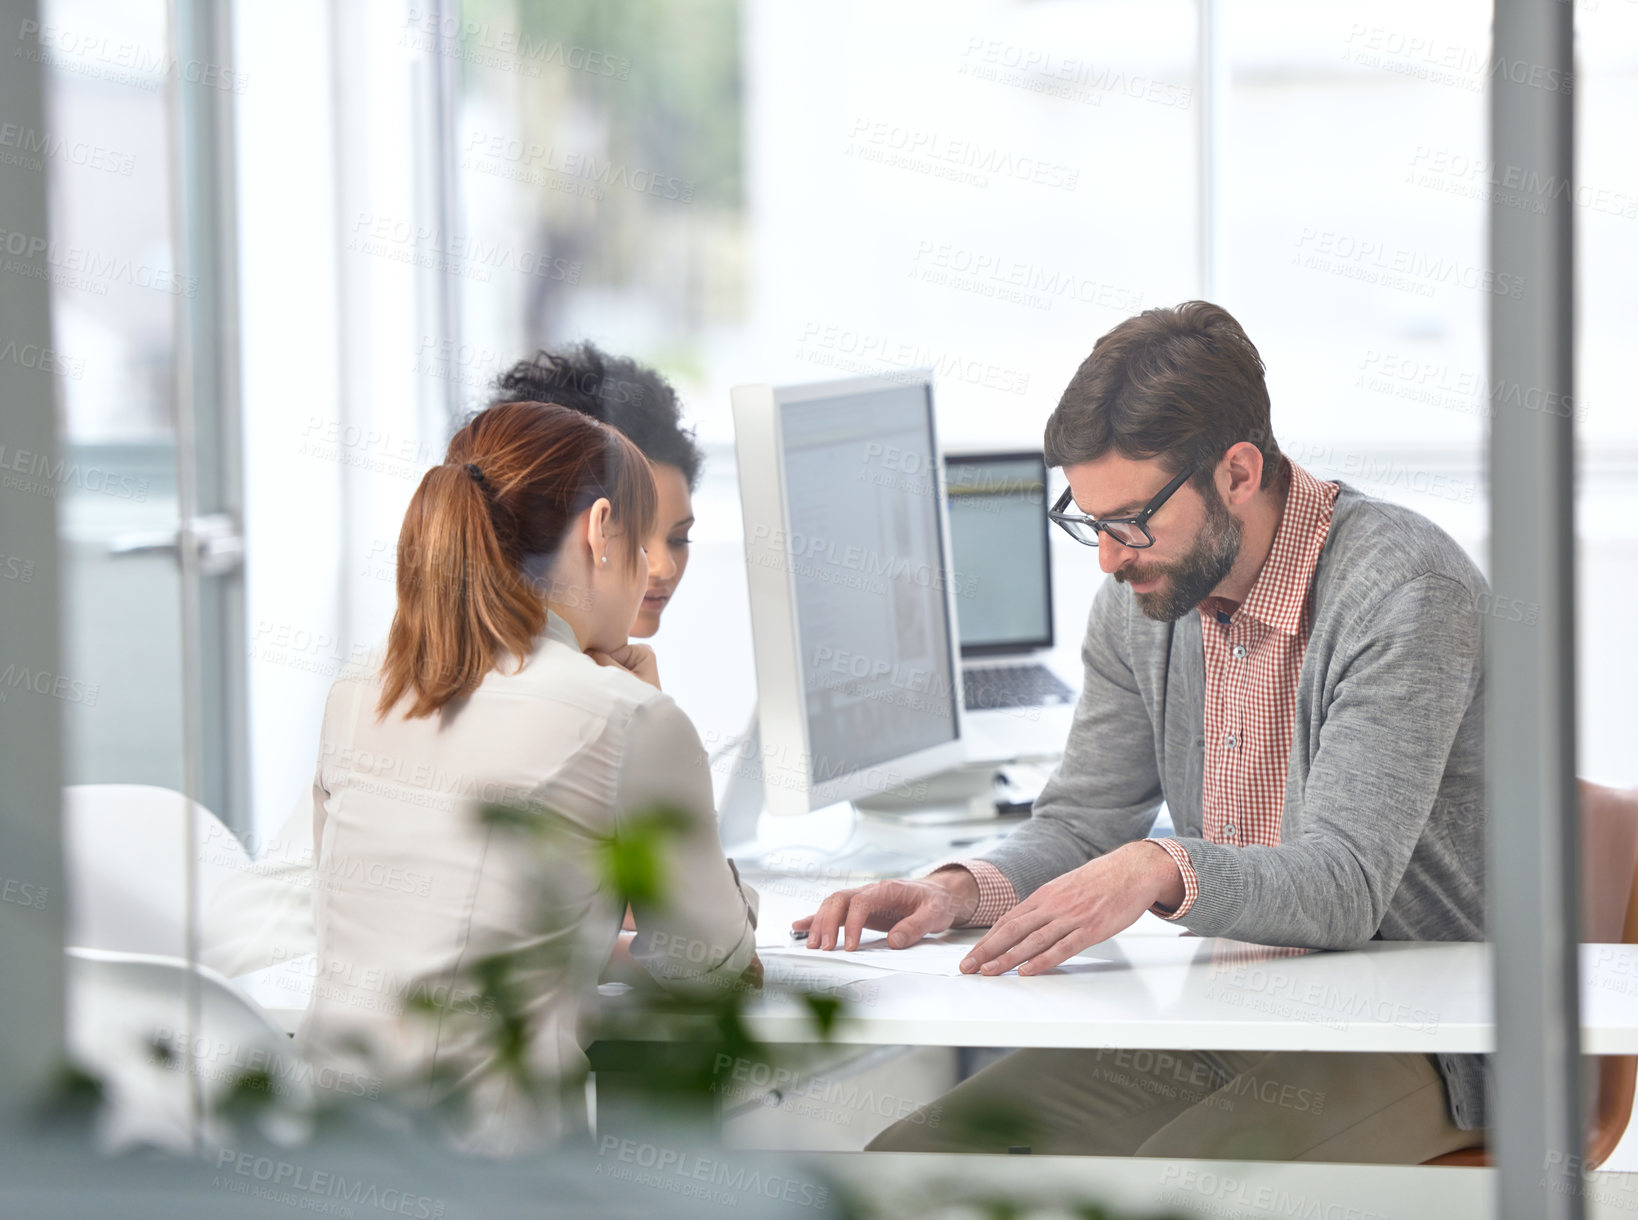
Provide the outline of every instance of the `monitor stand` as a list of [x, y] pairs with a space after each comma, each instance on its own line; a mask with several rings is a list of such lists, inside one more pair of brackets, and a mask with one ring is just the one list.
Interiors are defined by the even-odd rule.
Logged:
[[[954, 842], [978, 843], [1011, 827], [1016, 820], [1003, 817], [997, 806], [1007, 790], [997, 785], [998, 768], [993, 764], [968, 764], [852, 802], [853, 830], [846, 844], [834, 852], [819, 853], [809, 848], [759, 843], [757, 830], [765, 801], [759, 731], [755, 713], [735, 750], [719, 807], [719, 833], [725, 851], [750, 879], [774, 876], [822, 876], [837, 887], [874, 878], [909, 876], [951, 853]], [[964, 824], [973, 830], [952, 842], [947, 830]]]
[[[860, 816], [907, 826], [931, 826], [995, 820], [1010, 801], [1003, 770], [994, 763], [974, 762], [851, 801]], [[727, 850], [754, 841], [765, 798], [760, 731], [756, 708], [734, 751], [718, 810], [720, 839]]]
[[997, 766], [983, 763], [962, 765], [938, 774], [852, 801], [861, 817], [890, 821], [903, 826], [932, 826], [995, 820], [997, 816]]

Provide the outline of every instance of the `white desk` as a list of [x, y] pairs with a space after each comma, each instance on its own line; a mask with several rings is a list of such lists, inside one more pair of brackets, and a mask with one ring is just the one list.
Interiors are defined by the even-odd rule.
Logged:
[[[821, 951], [805, 951], [795, 982], [811, 989], [846, 981], [847, 1016], [833, 1035], [838, 1041], [856, 1044], [1251, 1050], [1486, 1052], [1492, 1049], [1490, 947], [1486, 944], [1375, 942], [1355, 952], [1297, 954], [1228, 941], [1181, 936], [1181, 929], [1148, 915], [1131, 929], [1040, 977], [942, 977], [830, 965]], [[803, 818], [762, 819], [766, 841], [814, 864], [798, 877], [752, 880], [762, 894], [761, 939], [813, 910], [820, 897], [849, 882], [823, 862], [846, 843], [865, 838], [886, 848], [933, 856], [967, 854], [967, 843], [1017, 824], [996, 822], [912, 828], [864, 820], [852, 824], [845, 811], [830, 810]], [[1582, 1047], [1587, 1055], [1638, 1054], [1638, 946], [1588, 945], [1582, 949]], [[237, 981], [287, 1029], [296, 1029], [311, 991], [313, 965], [310, 956]], [[748, 1016], [758, 1036], [769, 1042], [808, 1042], [813, 1036], [804, 1010], [790, 997], [771, 993], [753, 1002]], [[881, 950], [882, 966], [892, 966], [893, 950]], [[957, 935], [973, 942], [983, 933], [971, 929]]]
[[[795, 981], [811, 989], [835, 985], [848, 1004], [834, 1039], [852, 1044], [1387, 1052], [1488, 1052], [1493, 1048], [1488, 944], [1376, 942], [1358, 951], [1293, 955], [1230, 941], [1180, 936], [1159, 920], [1149, 919], [1041, 977], [943, 977], [833, 964], [822, 951], [804, 951]], [[1638, 946], [1585, 945], [1582, 951], [1583, 1051], [1591, 1055], [1638, 1054]], [[296, 1028], [311, 984], [311, 958], [254, 975], [247, 990], [288, 1029]], [[811, 1042], [813, 1030], [804, 1010], [791, 996], [771, 993], [753, 1001], [747, 1016], [757, 1036], [769, 1042]], [[763, 927], [770, 930], [812, 910], [812, 901], [794, 884], [763, 888]], [[790, 976], [782, 961], [775, 978]], [[976, 942], [979, 930], [959, 934]], [[890, 966], [892, 949], [879, 952]]]
[[[1490, 947], [1484, 944], [1376, 942], [1354, 952], [1297, 954], [1228, 941], [1182, 936], [1179, 928], [1147, 915], [1131, 929], [1041, 977], [941, 977], [831, 964], [821, 951], [804, 951], [795, 982], [812, 989], [846, 981], [847, 1016], [834, 1035], [839, 1041], [858, 1044], [1250, 1050], [1485, 1052], [1492, 1049]], [[966, 854], [968, 842], [1013, 826], [1000, 822], [909, 828], [848, 818], [834, 810], [795, 819], [762, 820], [769, 844], [788, 846], [815, 865], [798, 877], [753, 880], [762, 894], [761, 939], [813, 910], [819, 899], [848, 879], [823, 861], [846, 843], [864, 837], [887, 848], [933, 856]], [[1583, 1051], [1588, 1054], [1638, 1054], [1638, 946], [1588, 945], [1582, 949]], [[306, 957], [237, 981], [287, 1029], [296, 1028], [311, 990], [313, 960]], [[748, 1015], [758, 1036], [770, 1042], [809, 1041], [813, 1035], [803, 1009], [789, 997], [771, 993], [755, 1001]], [[883, 949], [880, 963], [891, 968], [894, 951]], [[980, 930], [956, 934], [976, 942]], [[769, 970], [775, 980], [790, 970]]]
[[[803, 950], [796, 981], [811, 988], [841, 984], [846, 1014], [831, 1034], [842, 1044], [1073, 1048], [1461, 1052], [1491, 1051], [1490, 945], [1377, 942], [1355, 952], [1294, 954], [1226, 941], [1183, 936], [1178, 928], [1148, 915], [1132, 928], [1042, 977], [940, 977], [835, 963], [823, 952]], [[1582, 948], [1582, 1049], [1588, 1055], [1638, 1054], [1638, 946], [1588, 945]], [[762, 939], [810, 911], [836, 878], [762, 880]], [[768, 993], [753, 1002], [747, 1015], [752, 1032], [767, 1043], [806, 1043], [814, 1040], [810, 1016], [791, 996]], [[296, 1029], [311, 981], [311, 958], [263, 975], [257, 997], [287, 1029]], [[1331, 1178], [1332, 1197], [1357, 1202], [1374, 1196], [1380, 1177], [1350, 1172]], [[1407, 1170], [1404, 1199], [1423, 1197], [1431, 1182], [1450, 1186], [1449, 1170]], [[1484, 1200], [1489, 1172], [1462, 1173], [1464, 1198]], [[1261, 1166], [1244, 1179], [1284, 1183], [1282, 1175], [1310, 1170]], [[665, 1029], [622, 1022], [622, 1036], [664, 1038]], [[1385, 1209], [1384, 1215], [1464, 1214], [1408, 1207]], [[1628, 1168], [1633, 1159], [1618, 1150], [1608, 1168]], [[1108, 1173], [1143, 1175], [1147, 1170], [1118, 1166]], [[1638, 1200], [1638, 1187], [1623, 1186], [1624, 1196]], [[1595, 1193], [1593, 1215], [1608, 1211]], [[975, 942], [981, 931], [957, 934]], [[783, 965], [769, 976], [790, 975]], [[1161, 1201], [1183, 1201], [1162, 1192]]]
[[[1487, 1052], [1492, 1050], [1490, 948], [1487, 944], [1376, 942], [1358, 951], [1297, 954], [1224, 940], [1184, 936], [1162, 921], [1148, 916], [1128, 931], [1041, 976], [943, 977], [827, 964], [824, 951], [803, 949], [797, 983], [812, 989], [836, 983], [847, 1013], [832, 1034], [836, 1041], [854, 1044], [1380, 1052]], [[1583, 945], [1583, 1051], [1588, 1054], [1638, 1054], [1638, 946]], [[753, 1002], [746, 1017], [757, 1036], [772, 1043], [812, 1041], [811, 1020], [792, 996], [769, 993]], [[775, 887], [763, 891], [763, 928], [781, 927], [813, 909], [811, 899]], [[891, 965], [894, 950], [879, 949], [884, 968]], [[982, 931], [968, 930], [958, 939], [975, 943]]]

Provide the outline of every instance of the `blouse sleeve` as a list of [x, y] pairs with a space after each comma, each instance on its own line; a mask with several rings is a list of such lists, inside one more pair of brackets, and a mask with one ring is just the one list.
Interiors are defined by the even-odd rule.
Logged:
[[632, 903], [637, 932], [630, 953], [663, 987], [684, 991], [734, 984], [749, 966], [755, 954], [755, 893], [742, 885], [719, 843], [707, 757], [692, 723], [667, 695], [638, 707], [629, 724], [618, 784], [617, 825], [624, 831], [645, 814], [664, 809], [679, 819], [675, 830], [658, 835], [658, 894]]
[[312, 916], [314, 795], [310, 788], [294, 805], [289, 815], [248, 868], [223, 882], [209, 900], [202, 923], [201, 962], [232, 977], [313, 953], [316, 942]]

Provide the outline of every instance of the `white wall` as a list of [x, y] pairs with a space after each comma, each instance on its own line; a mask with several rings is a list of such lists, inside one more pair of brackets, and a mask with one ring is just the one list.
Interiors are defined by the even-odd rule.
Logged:
[[428, 56], [421, 44], [406, 35], [404, 4], [389, 0], [343, 5], [245, 0], [235, 14], [238, 62], [250, 79], [238, 112], [244, 362], [247, 588], [253, 822], [258, 836], [270, 834], [309, 783], [317, 757], [319, 720], [329, 683], [350, 655], [384, 635], [393, 609], [393, 555], [402, 513], [425, 468], [440, 460], [447, 435], [434, 386], [416, 372], [417, 347], [431, 328], [432, 258], [440, 239], [426, 218], [431, 152], [418, 144], [427, 107]]

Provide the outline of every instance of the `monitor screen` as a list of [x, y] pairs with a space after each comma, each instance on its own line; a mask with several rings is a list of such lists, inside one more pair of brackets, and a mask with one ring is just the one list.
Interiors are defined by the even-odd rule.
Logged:
[[799, 658], [815, 784], [958, 740], [958, 688], [953, 671], [947, 593], [948, 567], [941, 540], [938, 476], [930, 391], [926, 383], [910, 383], [781, 404], [790, 563], [793, 569]]
[[1051, 597], [1045, 496], [1047, 471], [1039, 452], [946, 457], [946, 486], [961, 649], [963, 653], [1023, 651], [1052, 646]]

